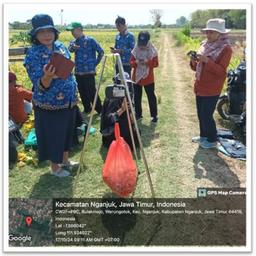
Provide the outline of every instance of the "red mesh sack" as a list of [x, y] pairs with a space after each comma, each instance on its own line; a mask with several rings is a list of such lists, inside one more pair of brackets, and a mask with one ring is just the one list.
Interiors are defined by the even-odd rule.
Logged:
[[136, 185], [137, 175], [137, 168], [132, 155], [129, 145], [125, 141], [120, 135], [119, 123], [115, 123], [115, 136], [116, 140], [111, 143], [103, 169], [102, 176], [104, 181], [110, 188], [114, 193], [121, 197], [125, 197], [134, 191]]

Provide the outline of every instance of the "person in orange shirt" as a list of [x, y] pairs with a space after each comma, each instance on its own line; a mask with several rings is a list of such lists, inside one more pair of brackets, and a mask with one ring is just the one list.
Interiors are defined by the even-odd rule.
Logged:
[[28, 114], [32, 112], [32, 102], [31, 104], [32, 96], [32, 92], [28, 90], [23, 88], [19, 85], [15, 84], [17, 79], [15, 74], [11, 72], [9, 72], [9, 114], [15, 122], [15, 123], [19, 124], [23, 124], [28, 118]]
[[232, 54], [232, 50], [227, 33], [231, 30], [225, 28], [225, 20], [218, 18], [207, 20], [206, 28], [202, 29], [202, 31], [206, 36], [206, 40], [203, 41], [197, 53], [197, 57], [195, 59], [191, 58], [190, 63], [192, 70], [196, 71], [195, 76], [194, 91], [196, 95], [196, 104], [198, 117], [199, 121], [200, 135], [192, 138], [192, 142], [196, 142], [199, 143], [200, 147], [207, 149], [212, 148], [216, 148], [217, 144], [217, 133], [215, 121], [213, 115], [215, 108], [223, 87], [227, 74], [227, 68], [230, 62]]
[[158, 120], [157, 101], [155, 93], [154, 72], [154, 68], [158, 67], [158, 54], [157, 50], [154, 45], [150, 41], [150, 35], [148, 31], [141, 31], [138, 36], [138, 41], [131, 53], [131, 57], [130, 62], [133, 69], [132, 72], [132, 80], [135, 81], [134, 88], [134, 101], [135, 105], [136, 119], [139, 120], [142, 118], [142, 108], [141, 104], [142, 96], [142, 87], [144, 87], [147, 95], [151, 117], [151, 122], [156, 123]]

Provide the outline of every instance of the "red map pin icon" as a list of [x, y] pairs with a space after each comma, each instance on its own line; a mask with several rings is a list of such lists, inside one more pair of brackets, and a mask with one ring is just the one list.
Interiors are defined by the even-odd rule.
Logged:
[[25, 218], [25, 219], [27, 226], [30, 226], [32, 223], [32, 219], [33, 221], [32, 217], [28, 216]]

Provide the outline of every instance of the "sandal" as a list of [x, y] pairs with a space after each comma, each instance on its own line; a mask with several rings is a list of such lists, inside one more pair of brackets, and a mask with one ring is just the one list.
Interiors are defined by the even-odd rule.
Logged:
[[78, 168], [79, 166], [79, 162], [73, 161], [69, 160], [71, 161], [68, 161], [68, 163], [65, 163], [61, 164], [61, 167], [65, 168], [63, 169], [73, 170]]
[[52, 171], [52, 175], [56, 176], [57, 177], [66, 177], [70, 176], [70, 172], [68, 172], [68, 171], [61, 168], [60, 169], [56, 171]]

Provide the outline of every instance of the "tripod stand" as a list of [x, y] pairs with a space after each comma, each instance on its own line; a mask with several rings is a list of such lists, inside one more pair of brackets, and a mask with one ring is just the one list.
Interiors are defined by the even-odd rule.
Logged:
[[[137, 156], [133, 133], [132, 128], [130, 113], [131, 111], [132, 118], [134, 123], [135, 129], [139, 144], [139, 146], [142, 158], [145, 166], [147, 177], [149, 184], [152, 196], [152, 198], [155, 198], [155, 194], [148, 165], [144, 151], [143, 146], [140, 135], [138, 125], [136, 119], [130, 94], [126, 79], [125, 79], [123, 66], [121, 60], [120, 55], [118, 54], [114, 54], [115, 60], [116, 58], [116, 63], [118, 66], [120, 79], [125, 88], [126, 95], [124, 99], [124, 102], [127, 115], [128, 123], [132, 141], [133, 149], [136, 159], [137, 163], [138, 162], [138, 158]], [[107, 56], [104, 56], [101, 69], [94, 99], [91, 114], [90, 112], [90, 116], [82, 151], [80, 157], [79, 166], [76, 178], [80, 175], [81, 167], [85, 165], [84, 163], [86, 144], [88, 140], [90, 128], [91, 126], [97, 99], [99, 92], [100, 87], [106, 63]], [[128, 106], [128, 102], [130, 107], [130, 112]]]

